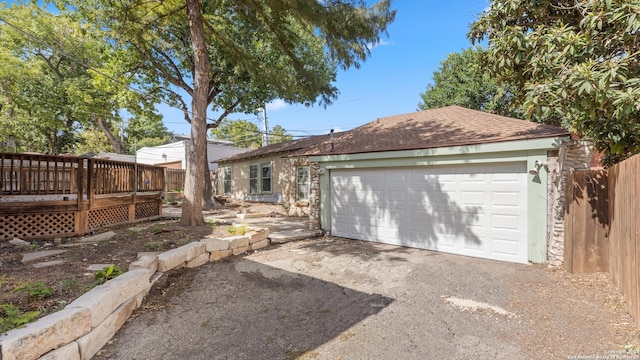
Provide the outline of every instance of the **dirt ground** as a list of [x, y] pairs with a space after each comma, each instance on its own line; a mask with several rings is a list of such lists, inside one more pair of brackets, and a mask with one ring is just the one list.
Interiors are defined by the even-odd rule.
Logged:
[[[160, 219], [158, 220], [106, 228], [94, 234], [109, 231], [115, 232], [116, 236], [107, 241], [92, 243], [81, 243], [79, 238], [67, 238], [33, 241], [30, 246], [24, 247], [13, 246], [5, 242], [0, 244], [0, 304], [16, 305], [21, 312], [36, 311], [40, 312], [40, 317], [62, 309], [69, 303], [92, 288], [96, 272], [86, 269], [93, 264], [113, 264], [126, 271], [130, 263], [135, 261], [139, 252], [162, 252], [207, 237], [220, 237], [231, 236], [228, 231], [229, 224], [214, 225], [211, 221], [207, 226], [191, 227], [180, 226], [177, 219]], [[205, 216], [227, 213], [231, 210], [266, 213], [272, 216], [279, 216], [285, 213], [279, 205], [245, 204], [231, 204], [220, 209], [205, 212]], [[38, 261], [25, 264], [21, 262], [23, 254], [46, 250], [67, 250], [62, 254], [45, 258], [41, 261], [63, 260], [63, 264], [46, 267], [33, 267]], [[22, 285], [29, 285], [43, 283], [53, 290], [52, 294], [41, 300], [29, 295], [27, 291], [15, 291]]]
[[[604, 273], [575, 275], [538, 265], [520, 265], [330, 237], [273, 246], [250, 255], [232, 258], [195, 269], [183, 269], [172, 273], [154, 288], [143, 305], [95, 359], [413, 359], [542, 359], [595, 358], [615, 354], [638, 359], [639, 334], [620, 295]], [[494, 305], [509, 312], [505, 316], [492, 310], [459, 307], [447, 301], [453, 297]]]

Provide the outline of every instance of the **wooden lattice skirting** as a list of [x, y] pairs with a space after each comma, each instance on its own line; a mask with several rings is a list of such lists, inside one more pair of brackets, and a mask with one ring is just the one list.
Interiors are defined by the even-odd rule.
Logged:
[[12, 215], [0, 215], [0, 240], [9, 240], [16, 238], [25, 240], [67, 236], [73, 236], [75, 233], [75, 216], [74, 212], [63, 212], [61, 213], [31, 213]]
[[[95, 199], [91, 202], [84, 200], [81, 210], [69, 209], [75, 205], [67, 201], [59, 202], [53, 201], [39, 203], [35, 202], [25, 203], [0, 203], [0, 242], [18, 238], [24, 240], [49, 239], [57, 237], [66, 237], [82, 235], [95, 230], [110, 226], [136, 222], [157, 218], [161, 216], [161, 193], [154, 193], [149, 195], [125, 196]], [[49, 212], [41, 208], [52, 207]], [[62, 206], [66, 207], [64, 212]]]

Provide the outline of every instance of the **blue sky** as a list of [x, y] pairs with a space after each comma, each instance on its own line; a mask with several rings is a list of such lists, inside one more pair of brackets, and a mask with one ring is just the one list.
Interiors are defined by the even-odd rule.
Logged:
[[[294, 136], [305, 136], [311, 134], [326, 134], [333, 128], [337, 131], [348, 130], [381, 117], [416, 111], [421, 94], [432, 80], [432, 75], [446, 55], [469, 47], [470, 43], [466, 36], [469, 25], [488, 5], [488, 0], [394, 0], [391, 6], [397, 10], [396, 20], [388, 29], [389, 37], [383, 39], [383, 43], [373, 49], [370, 58], [358, 69], [353, 68], [339, 73], [336, 84], [340, 92], [339, 98], [326, 109], [317, 105], [310, 108], [300, 105], [287, 105], [277, 101], [267, 106], [267, 116], [270, 127], [279, 124]], [[165, 123], [169, 130], [178, 133], [190, 134], [190, 127], [183, 119], [181, 112], [163, 106], [159, 107], [165, 118]], [[254, 115], [231, 114], [228, 119], [248, 119], [258, 122]], [[208, 116], [214, 118], [215, 113]]]

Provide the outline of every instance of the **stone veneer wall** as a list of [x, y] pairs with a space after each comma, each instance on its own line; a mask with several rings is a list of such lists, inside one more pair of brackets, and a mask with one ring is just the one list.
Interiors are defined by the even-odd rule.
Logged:
[[[282, 187], [283, 201], [283, 205], [285, 208], [288, 216], [309, 216], [311, 223], [310, 227], [313, 229], [318, 229], [320, 220], [319, 182], [320, 177], [319, 173], [320, 167], [318, 163], [310, 163], [306, 157], [299, 157], [286, 159], [282, 169], [283, 175], [282, 174], [283, 183]], [[310, 172], [310, 191], [308, 201], [296, 201], [296, 166], [309, 166]]]
[[567, 175], [570, 171], [590, 169], [590, 164], [593, 157], [594, 149], [593, 143], [589, 140], [572, 140], [562, 143], [558, 152], [550, 152], [548, 156], [548, 225], [547, 234], [548, 244], [547, 255], [549, 266], [560, 266], [563, 264], [564, 242], [564, 222], [565, 200], [567, 185]]
[[315, 162], [310, 164], [310, 184], [309, 207], [309, 211], [310, 229], [316, 230], [320, 228], [320, 167], [319, 163]]

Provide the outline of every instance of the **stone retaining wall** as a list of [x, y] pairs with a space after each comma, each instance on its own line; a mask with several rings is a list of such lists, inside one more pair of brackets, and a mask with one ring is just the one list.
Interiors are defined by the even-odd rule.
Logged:
[[192, 268], [233, 255], [239, 255], [251, 250], [256, 250], [268, 246], [269, 229], [249, 227], [246, 235], [220, 239], [206, 238], [154, 256], [149, 255], [143, 256], [129, 266], [129, 271], [95, 288], [76, 299], [62, 310], [46, 316], [22, 328], [14, 329], [0, 337], [0, 360], [29, 360], [36, 359], [59, 360], [69, 360], [90, 359], [111, 339], [136, 308], [141, 306], [143, 299], [149, 292], [153, 284], [164, 272], [174, 269], [184, 267]]

